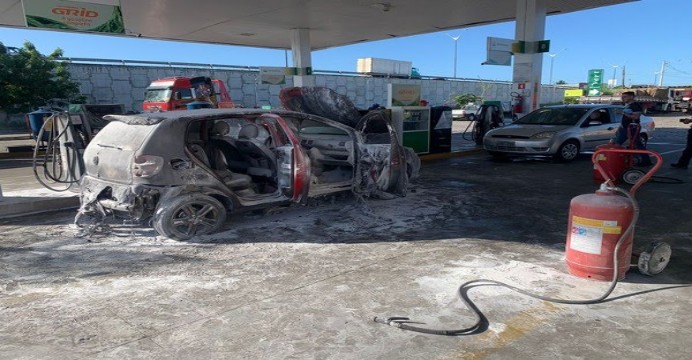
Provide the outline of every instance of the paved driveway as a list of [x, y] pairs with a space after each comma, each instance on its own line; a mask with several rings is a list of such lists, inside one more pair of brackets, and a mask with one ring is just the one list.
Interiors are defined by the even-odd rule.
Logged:
[[[70, 224], [72, 211], [1, 221], [0, 230], [0, 358], [282, 359], [287, 358], [351, 359], [608, 358], [692, 358], [687, 342], [692, 336], [692, 287], [692, 228], [689, 217], [692, 194], [692, 173], [668, 168], [660, 174], [682, 179], [683, 184], [650, 183], [638, 192], [642, 214], [635, 237], [635, 252], [654, 239], [671, 243], [674, 254], [668, 270], [656, 277], [645, 277], [632, 270], [614, 292], [615, 301], [589, 306], [565, 306], [534, 300], [498, 287], [475, 288], [469, 293], [490, 321], [483, 333], [460, 337], [444, 337], [407, 332], [372, 322], [372, 316], [407, 315], [432, 327], [453, 328], [468, 326], [473, 318], [457, 299], [456, 289], [462, 282], [477, 278], [499, 279], [550, 296], [589, 298], [598, 296], [608, 285], [567, 275], [563, 258], [568, 206], [571, 197], [596, 189], [591, 177], [592, 166], [586, 156], [568, 165], [535, 160], [494, 163], [484, 155], [426, 163], [420, 180], [408, 197], [385, 201], [359, 202], [348, 194], [264, 214], [234, 215], [221, 233], [182, 243], [158, 237], [148, 228], [119, 225], [110, 234], [80, 237]], [[663, 152], [677, 150], [685, 129], [671, 127], [670, 133], [651, 142]], [[670, 163], [680, 153], [669, 153], [665, 159]]]

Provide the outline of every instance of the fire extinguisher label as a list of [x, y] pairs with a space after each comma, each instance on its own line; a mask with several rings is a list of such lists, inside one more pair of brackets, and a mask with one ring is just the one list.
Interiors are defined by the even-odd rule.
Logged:
[[602, 220], [585, 218], [577, 216], [572, 216], [572, 225], [580, 225], [584, 226], [597, 228], [601, 228], [604, 234], [619, 234], [622, 232], [622, 228], [618, 224], [617, 220]]
[[600, 255], [602, 249], [603, 229], [599, 227], [595, 227], [573, 224], [571, 231], [570, 244], [571, 249], [585, 253]]

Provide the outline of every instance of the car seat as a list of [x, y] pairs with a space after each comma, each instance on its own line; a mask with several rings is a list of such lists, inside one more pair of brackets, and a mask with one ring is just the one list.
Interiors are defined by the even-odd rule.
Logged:
[[238, 139], [235, 141], [239, 151], [248, 157], [252, 166], [247, 168], [247, 173], [251, 175], [270, 177], [274, 177], [276, 170], [276, 154], [263, 143], [257, 139], [260, 133], [260, 127], [253, 123], [243, 124], [238, 134]]
[[238, 160], [240, 158], [240, 154], [237, 149], [233, 146], [233, 139], [229, 137], [230, 127], [225, 121], [217, 121], [212, 128], [212, 137], [210, 140], [212, 147], [211, 156], [213, 161], [206, 160], [207, 164], [212, 163], [211, 167], [215, 170], [215, 172], [229, 188], [248, 188], [252, 183], [252, 179], [249, 175], [234, 172], [230, 169], [246, 169], [248, 164]]

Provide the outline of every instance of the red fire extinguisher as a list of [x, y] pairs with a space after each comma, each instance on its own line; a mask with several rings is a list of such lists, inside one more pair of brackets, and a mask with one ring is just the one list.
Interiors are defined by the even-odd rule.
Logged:
[[[595, 194], [585, 194], [573, 198], [570, 204], [570, 210], [565, 259], [570, 273], [580, 277], [608, 281], [612, 280], [615, 272], [614, 255], [617, 251], [617, 279], [622, 280], [630, 266], [634, 228], [638, 215], [638, 208], [634, 199], [634, 195], [637, 189], [652, 177], [655, 172], [659, 170], [663, 163], [661, 155], [652, 151], [609, 148], [599, 148], [594, 154], [592, 158], [595, 167], [601, 174], [605, 182]], [[612, 157], [621, 154], [642, 154], [653, 155], [657, 160], [654, 167], [638, 180], [628, 193], [621, 189], [613, 188], [615, 179], [611, 173], [605, 170], [600, 160], [607, 152]], [[623, 193], [628, 196], [619, 196], [618, 192]]]
[[513, 113], [517, 114], [519, 113], [523, 113], [523, 96], [517, 93], [512, 93], [512, 109]]

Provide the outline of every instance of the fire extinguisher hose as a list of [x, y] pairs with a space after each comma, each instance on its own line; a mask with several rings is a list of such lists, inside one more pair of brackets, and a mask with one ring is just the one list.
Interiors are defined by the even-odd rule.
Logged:
[[539, 295], [506, 283], [494, 280], [483, 279], [479, 279], [468, 281], [460, 285], [458, 289], [458, 294], [462, 302], [475, 316], [476, 322], [470, 326], [458, 329], [442, 330], [409, 325], [417, 322], [412, 321], [406, 317], [373, 317], [375, 322], [395, 327], [400, 329], [429, 334], [450, 336], [471, 335], [482, 331], [483, 324], [487, 321], [485, 317], [468, 295], [468, 291], [474, 287], [487, 286], [501, 286], [533, 298], [554, 303], [573, 305], [585, 305], [601, 303], [608, 298], [615, 288], [618, 282], [618, 271], [619, 265], [618, 256], [620, 248], [625, 239], [632, 233], [639, 216], [639, 207], [637, 201], [626, 191], [616, 187], [608, 187], [604, 184], [601, 189], [619, 192], [629, 199], [633, 206], [634, 211], [633, 218], [630, 224], [617, 241], [613, 254], [613, 277], [607, 290], [600, 296], [596, 298], [579, 300], [555, 298]]

